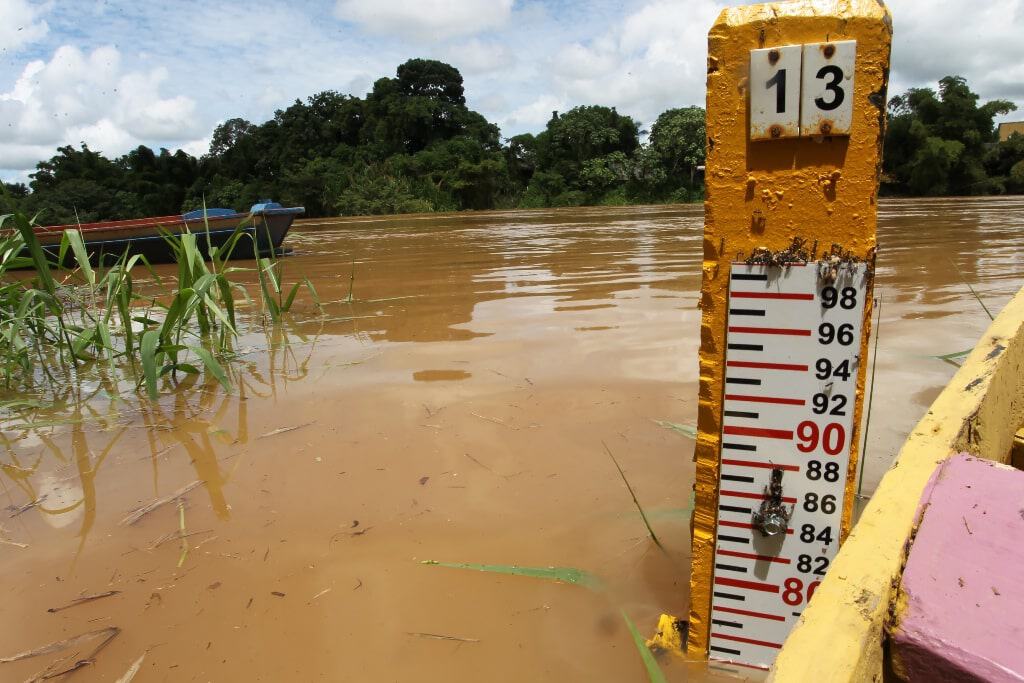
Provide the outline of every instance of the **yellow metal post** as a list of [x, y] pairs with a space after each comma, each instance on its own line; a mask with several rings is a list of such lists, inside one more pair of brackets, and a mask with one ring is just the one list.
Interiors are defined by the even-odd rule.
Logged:
[[[709, 33], [707, 92], [707, 157], [698, 428], [689, 625], [687, 648], [689, 657], [708, 657], [720, 465], [729, 273], [733, 263], [759, 250], [784, 251], [800, 237], [816, 259], [838, 247], [850, 259], [873, 264], [876, 244], [876, 205], [891, 36], [891, 17], [879, 0], [799, 0], [732, 8], [723, 11]], [[846, 104], [853, 107], [829, 114], [837, 98], [827, 78], [815, 85], [791, 76], [788, 82], [776, 78], [753, 83], [774, 98], [752, 107], [751, 78], [753, 51], [761, 50], [771, 66], [786, 59], [826, 61], [846, 50], [855, 41], [855, 64]], [[869, 282], [856, 379], [856, 401], [841, 536], [848, 534], [853, 493], [872, 301]], [[792, 88], [802, 88], [802, 101], [792, 96]], [[799, 101], [799, 118], [791, 109]], [[817, 99], [820, 111], [809, 110]]]

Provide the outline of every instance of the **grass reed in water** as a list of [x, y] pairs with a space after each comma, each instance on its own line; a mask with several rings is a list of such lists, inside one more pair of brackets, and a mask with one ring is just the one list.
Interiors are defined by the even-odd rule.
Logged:
[[618, 462], [606, 444], [602, 440], [602, 445], [609, 456], [615, 465], [625, 485], [631, 496], [634, 503], [651, 538], [660, 549], [664, 550], [664, 547], [655, 533], [633, 489]]
[[[204, 374], [230, 391], [230, 378], [221, 360], [230, 357], [238, 334], [237, 297], [248, 299], [247, 289], [233, 278], [251, 269], [228, 264], [240, 240], [251, 239], [256, 249], [256, 236], [243, 225], [221, 246], [212, 245], [207, 221], [202, 233], [162, 234], [173, 254], [177, 272], [170, 282], [161, 279], [142, 255], [125, 253], [112, 259], [90, 254], [79, 230], [64, 230], [53, 263], [33, 231], [34, 221], [22, 214], [0, 215], [0, 379], [5, 389], [26, 392], [79, 383], [97, 374], [132, 382], [154, 400], [158, 397], [161, 381], [176, 381], [177, 374]], [[274, 325], [290, 310], [303, 284], [319, 311], [321, 303], [311, 282], [305, 278], [289, 288], [282, 287], [282, 265], [274, 256], [257, 258], [256, 267], [262, 310]], [[139, 292], [134, 274], [143, 269], [155, 284], [145, 296]]]

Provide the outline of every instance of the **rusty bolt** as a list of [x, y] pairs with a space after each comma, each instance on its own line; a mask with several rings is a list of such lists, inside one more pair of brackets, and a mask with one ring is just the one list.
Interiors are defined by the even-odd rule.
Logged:
[[769, 62], [773, 65], [777, 63], [780, 58], [780, 53], [777, 49], [773, 49], [769, 51], [768, 56]]
[[827, 122], [821, 122], [819, 129], [822, 135], [829, 135], [832, 129], [832, 125]]
[[772, 125], [769, 129], [769, 133], [772, 138], [777, 138], [781, 137], [782, 133], [782, 127], [776, 124], [777, 125]]
[[832, 44], [826, 44], [823, 49], [824, 56], [827, 58], [831, 58], [835, 52], [835, 46]]

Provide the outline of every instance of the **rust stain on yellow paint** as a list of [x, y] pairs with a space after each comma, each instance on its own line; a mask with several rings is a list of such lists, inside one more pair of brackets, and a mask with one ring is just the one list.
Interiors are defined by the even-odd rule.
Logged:
[[[698, 428], [692, 550], [691, 599], [687, 650], [691, 657], [707, 657], [719, 464], [729, 263], [758, 249], [783, 250], [801, 237], [819, 258], [836, 246], [858, 260], [873, 261], [876, 243], [876, 200], [891, 37], [891, 20], [885, 5], [875, 0], [805, 0], [731, 8], [723, 11], [709, 33], [707, 89], [707, 157]], [[782, 45], [813, 43], [857, 39], [852, 125], [848, 137], [819, 136], [751, 142], [748, 135], [748, 75], [751, 50]], [[854, 430], [842, 535], [848, 532], [859, 438]], [[870, 298], [866, 307], [860, 358], [865, 360], [872, 308]], [[857, 378], [857, 398], [862, 397], [866, 363], [860, 363]], [[858, 400], [853, 424], [859, 425], [862, 400]]]

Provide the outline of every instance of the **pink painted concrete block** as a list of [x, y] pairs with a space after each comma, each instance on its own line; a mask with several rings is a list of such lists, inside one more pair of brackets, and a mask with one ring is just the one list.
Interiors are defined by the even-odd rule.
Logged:
[[1024, 472], [965, 455], [951, 457], [934, 474], [922, 498], [922, 518], [902, 577], [901, 592], [907, 603], [891, 636], [894, 670], [908, 681], [929, 683], [988, 681], [1024, 681]]

